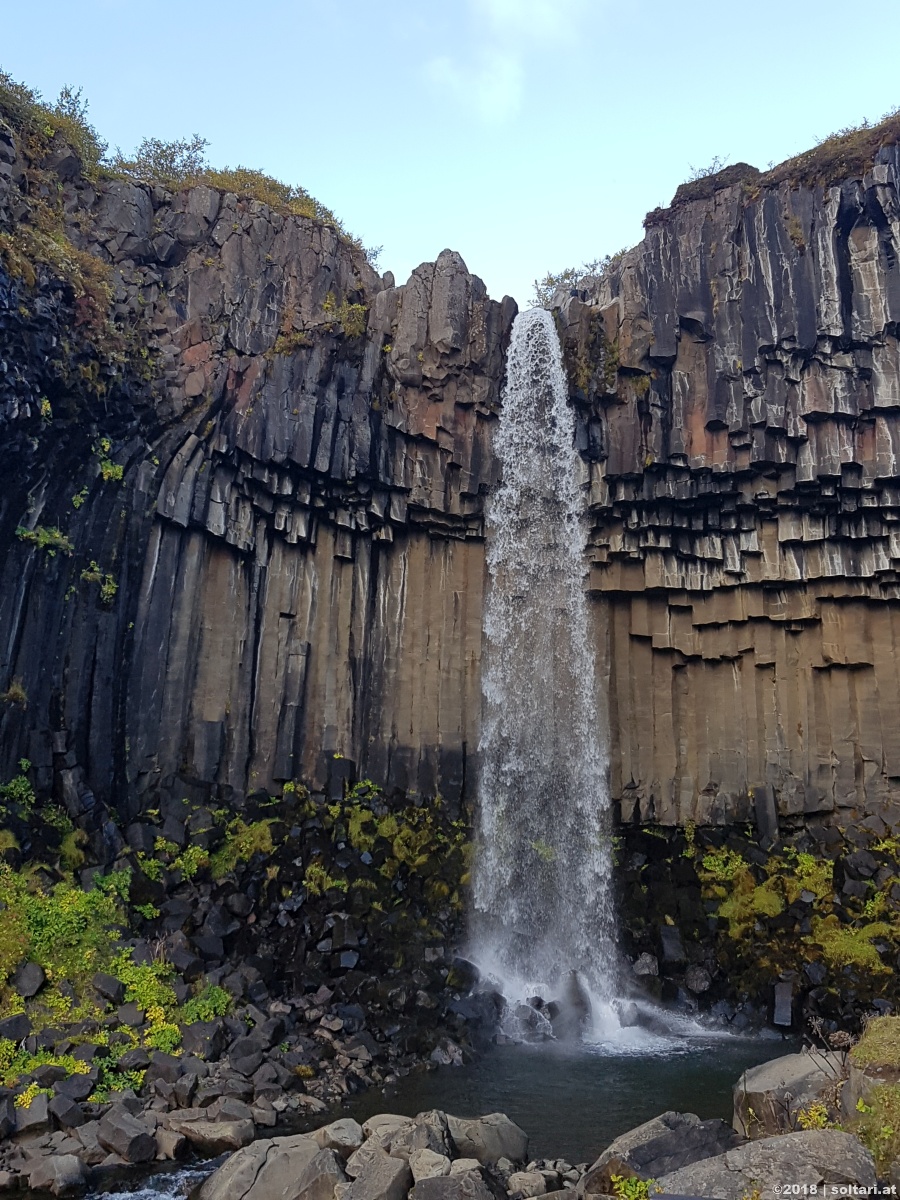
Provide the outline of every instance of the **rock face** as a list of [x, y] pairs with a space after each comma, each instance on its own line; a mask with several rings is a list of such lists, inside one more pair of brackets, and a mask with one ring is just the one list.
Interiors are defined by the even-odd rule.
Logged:
[[[446, 251], [397, 288], [331, 227], [205, 186], [174, 194], [157, 187], [86, 180], [64, 147], [43, 170], [61, 199], [68, 238], [106, 272], [119, 351], [62, 361], [72, 330], [91, 328], [98, 315], [40, 263], [29, 281], [0, 271], [0, 461], [5, 483], [0, 503], [0, 777], [24, 755], [77, 818], [112, 799], [128, 820], [162, 796], [231, 801], [294, 778], [340, 790], [344, 762], [388, 787], [458, 799], [471, 787], [479, 726], [484, 494], [497, 478], [491, 448], [514, 302], [493, 303], [457, 254]], [[609, 685], [612, 788], [626, 822], [731, 822], [843, 810], [894, 811], [900, 767], [896, 658], [900, 493], [900, 149], [885, 143], [863, 165], [816, 173], [809, 165], [764, 175], [735, 167], [651, 218], [645, 239], [605, 277], [558, 301], [593, 525], [590, 588], [596, 602], [598, 661]], [[29, 205], [22, 148], [4, 126], [0, 224], [11, 229]]]
[[708, 1158], [659, 1178], [656, 1183], [666, 1194], [717, 1198], [721, 1200], [739, 1200], [756, 1188], [764, 1198], [781, 1194], [785, 1179], [796, 1179], [822, 1190], [823, 1185], [874, 1187], [876, 1179], [872, 1157], [856, 1139], [849, 1134], [832, 1130], [815, 1130], [757, 1140], [713, 1158]]
[[594, 525], [591, 588], [598, 602], [599, 661], [608, 665], [613, 789], [626, 820], [722, 822], [852, 808], [878, 811], [896, 804], [900, 749], [892, 707], [899, 688], [893, 653], [899, 545], [895, 528], [900, 437], [900, 269], [898, 265], [900, 150], [889, 144], [849, 179], [816, 172], [813, 161], [735, 182], [651, 215], [645, 239], [603, 280], [560, 300], [574, 396], [583, 404]]
[[[137, 814], [147, 794], [192, 792], [226, 798], [295, 778], [325, 788], [336, 755], [390, 787], [459, 799], [477, 736], [483, 566], [480, 504], [495, 475], [490, 447], [514, 302], [496, 303], [453, 251], [419, 267], [404, 287], [387, 286], [359, 250], [325, 225], [203, 186], [178, 194], [127, 183], [92, 184], [77, 174], [60, 182], [68, 236], [107, 272], [119, 321], [133, 327], [147, 379], [112, 380], [99, 395], [44, 349], [63, 339], [78, 315], [41, 271], [34, 300], [23, 281], [0, 271], [1, 461], [8, 484], [0, 501], [0, 690], [14, 698], [0, 706], [0, 776], [26, 752], [45, 787], [56, 786], [74, 812], [89, 807], [88, 792]], [[22, 156], [10, 176], [0, 177], [0, 226], [21, 210]], [[68, 544], [50, 554], [33, 540], [45, 529], [61, 530]]]

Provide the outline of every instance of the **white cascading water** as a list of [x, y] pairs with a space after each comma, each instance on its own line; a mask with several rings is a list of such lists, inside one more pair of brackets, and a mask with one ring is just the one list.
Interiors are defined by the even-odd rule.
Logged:
[[616, 993], [614, 927], [610, 890], [611, 840], [605, 737], [596, 694], [595, 659], [584, 587], [586, 527], [574, 426], [557, 333], [551, 314], [541, 308], [520, 313], [513, 326], [502, 412], [494, 445], [502, 468], [502, 482], [487, 503], [487, 556], [489, 579], [485, 616], [484, 711], [478, 803], [478, 833], [474, 880], [473, 956], [483, 971], [494, 978], [507, 998], [559, 994], [569, 971], [576, 970], [593, 996], [595, 1033], [618, 1023], [610, 1003]]

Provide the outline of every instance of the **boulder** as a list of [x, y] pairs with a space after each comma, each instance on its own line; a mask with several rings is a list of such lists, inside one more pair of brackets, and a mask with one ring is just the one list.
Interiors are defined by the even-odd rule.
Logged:
[[319, 1151], [303, 1170], [297, 1182], [295, 1191], [291, 1193], [291, 1200], [333, 1200], [336, 1184], [346, 1184], [347, 1180], [341, 1156], [334, 1149], [324, 1149]]
[[212, 1120], [180, 1118], [169, 1116], [166, 1121], [167, 1128], [185, 1137], [198, 1152], [209, 1157], [214, 1157], [226, 1152], [239, 1150], [251, 1143], [255, 1135], [255, 1126], [251, 1119], [227, 1120]]
[[824, 1185], [875, 1187], [876, 1177], [872, 1156], [853, 1135], [835, 1130], [810, 1130], [751, 1141], [721, 1155], [699, 1161], [674, 1172], [657, 1178], [657, 1184], [666, 1194], [736, 1200], [755, 1193], [769, 1198], [788, 1181], [801, 1182], [813, 1194], [822, 1195]]
[[255, 1072], [262, 1065], [265, 1048], [261, 1040], [252, 1036], [238, 1038], [231, 1046], [228, 1052], [229, 1063], [234, 1070], [248, 1077], [252, 1076]]
[[415, 1184], [424, 1179], [450, 1174], [451, 1162], [450, 1157], [426, 1148], [419, 1148], [411, 1151], [408, 1158], [409, 1165]]
[[528, 1161], [528, 1137], [523, 1131], [503, 1113], [493, 1113], [476, 1119], [460, 1119], [448, 1115], [449, 1130], [459, 1156], [476, 1158], [482, 1164], [495, 1163], [503, 1157], [515, 1163]]
[[298, 1180], [308, 1164], [321, 1150], [311, 1135], [303, 1134], [273, 1139], [261, 1139], [237, 1151], [202, 1184], [196, 1200], [290, 1200]]
[[366, 1158], [361, 1170], [347, 1191], [345, 1200], [405, 1200], [414, 1180], [407, 1162], [389, 1155], [378, 1147], [373, 1147], [372, 1154]]
[[12, 1040], [14, 1042], [19, 1042], [25, 1039], [31, 1031], [31, 1019], [24, 1013], [20, 1013], [0, 1020], [0, 1038]]
[[135, 1117], [121, 1106], [117, 1105], [112, 1107], [100, 1121], [97, 1131], [97, 1137], [101, 1146], [120, 1157], [124, 1162], [132, 1164], [152, 1161], [156, 1157], [157, 1149], [155, 1137], [146, 1124]]
[[65, 1095], [56, 1095], [48, 1102], [48, 1111], [57, 1121], [61, 1127], [72, 1129], [85, 1123], [86, 1117], [82, 1106]]
[[562, 993], [555, 1002], [552, 1018], [553, 1033], [558, 1039], [571, 1041], [579, 1039], [591, 1024], [592, 1008], [589, 995], [577, 971], [571, 969], [565, 977]]
[[733, 1124], [735, 1130], [747, 1138], [763, 1138], [778, 1133], [790, 1132], [796, 1128], [796, 1114], [835, 1087], [842, 1077], [844, 1057], [840, 1052], [806, 1051], [783, 1056], [745, 1071], [734, 1087], [734, 1103]]
[[14, 974], [11, 982], [14, 990], [21, 996], [27, 999], [35, 996], [41, 989], [46, 979], [45, 972], [39, 964], [32, 962], [26, 962], [20, 966]]
[[455, 1159], [451, 1163], [449, 1174], [455, 1174], [475, 1170], [480, 1170], [481, 1165], [477, 1159], [465, 1157]]
[[378, 1138], [386, 1134], [390, 1135], [413, 1121], [409, 1117], [386, 1113], [373, 1116], [367, 1119], [362, 1126], [365, 1139]]
[[695, 1115], [669, 1111], [616, 1138], [595, 1161], [577, 1184], [578, 1196], [613, 1194], [611, 1175], [616, 1174], [637, 1175], [644, 1179], [657, 1178], [699, 1160], [719, 1155], [739, 1144], [739, 1136], [724, 1122], [717, 1119], [702, 1121]]
[[49, 1119], [48, 1098], [46, 1094], [37, 1094], [27, 1107], [19, 1107], [15, 1108], [16, 1134], [35, 1134], [45, 1132], [49, 1125]]
[[56, 1196], [65, 1196], [81, 1190], [85, 1180], [85, 1169], [80, 1159], [74, 1154], [48, 1155], [40, 1159], [29, 1173], [29, 1185], [33, 1190], [49, 1192]]
[[6, 1139], [15, 1131], [16, 1125], [16, 1110], [12, 1097], [5, 1096], [0, 1099], [0, 1140]]
[[340, 1154], [345, 1161], [363, 1144], [363, 1129], [354, 1119], [344, 1118], [329, 1124], [314, 1131], [312, 1135], [321, 1149], [326, 1150], [333, 1150]]
[[158, 1155], [167, 1160], [180, 1160], [186, 1157], [190, 1150], [190, 1143], [184, 1135], [174, 1130], [162, 1127], [157, 1129], [156, 1135]]
[[430, 1110], [417, 1115], [411, 1124], [406, 1125], [394, 1133], [385, 1147], [391, 1155], [408, 1160], [411, 1153], [416, 1150], [427, 1149], [448, 1158], [453, 1157], [455, 1147], [449, 1128], [447, 1115], [439, 1110]]
[[542, 1173], [537, 1170], [513, 1172], [507, 1181], [507, 1188], [510, 1193], [517, 1193], [527, 1198], [542, 1196], [548, 1191], [546, 1181]]
[[92, 979], [92, 985], [95, 991], [103, 998], [118, 1007], [124, 1000], [124, 984], [113, 976], [104, 972], [96, 972]]
[[416, 1183], [409, 1194], [410, 1200], [496, 1200], [494, 1191], [488, 1186], [480, 1169], [453, 1173], [447, 1175], [428, 1178]]

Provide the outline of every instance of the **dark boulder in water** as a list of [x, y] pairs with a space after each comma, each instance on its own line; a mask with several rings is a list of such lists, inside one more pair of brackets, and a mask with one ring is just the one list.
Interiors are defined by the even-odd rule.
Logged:
[[547, 1005], [548, 1013], [554, 1009], [551, 1017], [554, 1035], [560, 1040], [569, 1041], [579, 1039], [590, 1026], [592, 1017], [592, 1008], [589, 995], [576, 970], [571, 970], [565, 978], [562, 994], [552, 1005]]

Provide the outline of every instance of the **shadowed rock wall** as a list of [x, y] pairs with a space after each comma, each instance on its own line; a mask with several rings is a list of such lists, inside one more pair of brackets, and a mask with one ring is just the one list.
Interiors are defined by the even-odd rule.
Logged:
[[[477, 736], [483, 571], [481, 495], [494, 479], [488, 432], [496, 413], [513, 302], [494, 303], [454, 252], [418, 268], [404, 288], [374, 273], [360, 250], [327, 226], [202, 186], [177, 194], [127, 183], [92, 184], [72, 169], [61, 183], [66, 232], [72, 243], [106, 264], [117, 327], [130, 329], [147, 366], [142, 383], [114, 368], [103, 386], [43, 346], [59, 346], [77, 323], [78, 297], [40, 263], [34, 288], [4, 272], [0, 466], [9, 483], [0, 500], [0, 688], [21, 696], [0, 706], [0, 771], [8, 778], [19, 755], [33, 760], [41, 787], [55, 787], [73, 812], [90, 805], [92, 792], [130, 814], [158, 793], [231, 798], [296, 777], [321, 787], [342, 774], [341, 755], [386, 786], [460, 798]], [[7, 229], [32, 218], [28, 197], [49, 172], [24, 161], [7, 135], [8, 171], [0, 177], [0, 215]], [[51, 554], [20, 534], [59, 528], [71, 544]], [[109, 463], [123, 468], [121, 481], [109, 477]], [[89, 345], [75, 367], [92, 359]]]
[[769, 181], [755, 172], [707, 197], [651, 214], [645, 239], [603, 279], [559, 299], [573, 392], [585, 415], [584, 450], [591, 463], [593, 535], [590, 587], [597, 601], [601, 661], [608, 662], [612, 745], [612, 787], [626, 820], [733, 821], [845, 809], [874, 811], [900, 819], [900, 680], [895, 649], [900, 631], [897, 572], [900, 565], [900, 220], [898, 147], [887, 146], [866, 173], [833, 186]]

